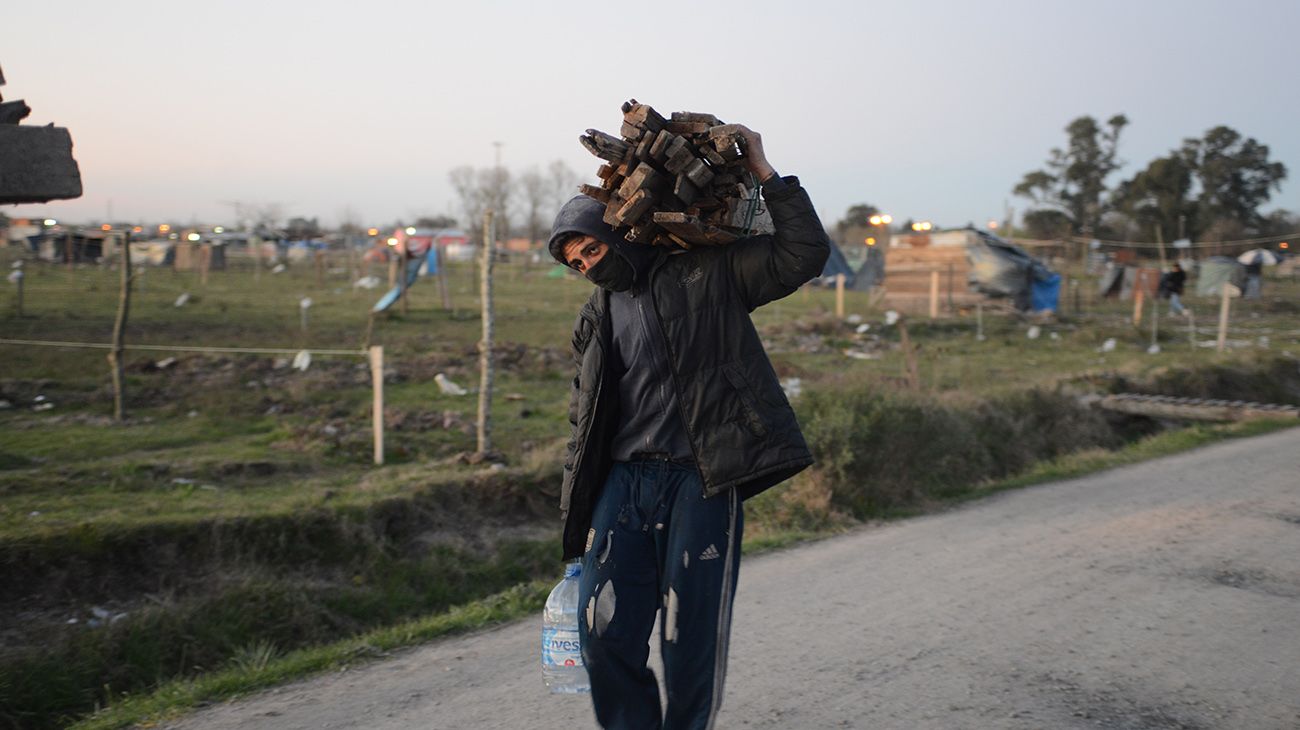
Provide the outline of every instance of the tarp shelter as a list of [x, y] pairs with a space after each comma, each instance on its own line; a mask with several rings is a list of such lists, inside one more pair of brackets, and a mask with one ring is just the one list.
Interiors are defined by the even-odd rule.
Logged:
[[833, 283], [837, 275], [844, 275], [846, 286], [851, 286], [854, 279], [854, 273], [840, 247], [832, 241], [829, 255], [821, 276], [824, 283]]
[[1196, 295], [1201, 296], [1217, 296], [1223, 283], [1228, 282], [1244, 290], [1245, 284], [1245, 267], [1233, 258], [1224, 256], [1213, 256], [1200, 263], [1196, 285]]
[[975, 230], [977, 238], [966, 244], [966, 254], [971, 266], [967, 282], [971, 289], [987, 296], [1011, 298], [1019, 310], [1056, 311], [1059, 296], [1060, 276], [1023, 249], [994, 235]]

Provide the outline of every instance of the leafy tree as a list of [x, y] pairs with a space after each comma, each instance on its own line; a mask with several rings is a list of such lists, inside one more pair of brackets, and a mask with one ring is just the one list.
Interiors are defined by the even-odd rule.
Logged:
[[1127, 118], [1121, 114], [1109, 118], [1104, 128], [1091, 116], [1078, 117], [1065, 128], [1068, 140], [1065, 149], [1052, 148], [1044, 169], [1029, 172], [1012, 191], [1017, 195], [1029, 198], [1042, 209], [1054, 210], [1064, 214], [1075, 232], [1100, 229], [1101, 217], [1106, 211], [1106, 178], [1123, 164], [1116, 155], [1121, 131], [1128, 123]]
[[1173, 240], [1179, 232], [1199, 230], [1196, 223], [1197, 205], [1193, 195], [1196, 171], [1192, 160], [1182, 152], [1175, 151], [1166, 156], [1152, 160], [1144, 170], [1117, 186], [1114, 198], [1117, 208], [1123, 212], [1137, 230], [1130, 232], [1138, 238], [1150, 237], [1158, 227], [1163, 240]]
[[1072, 229], [1072, 222], [1066, 214], [1058, 210], [1046, 209], [1029, 210], [1023, 217], [1023, 224], [1025, 232], [1030, 238], [1041, 239], [1054, 239], [1068, 236]]
[[418, 228], [431, 229], [456, 228], [457, 224], [457, 219], [443, 215], [423, 215], [416, 218], [413, 225]]
[[1201, 190], [1197, 205], [1198, 219], [1205, 225], [1222, 220], [1234, 221], [1247, 229], [1260, 229], [1265, 221], [1257, 209], [1269, 200], [1272, 191], [1278, 189], [1288, 173], [1282, 162], [1269, 162], [1269, 148], [1252, 138], [1243, 138], [1241, 134], [1226, 126], [1217, 126], [1207, 131], [1202, 138], [1185, 140], [1183, 153], [1195, 169]]

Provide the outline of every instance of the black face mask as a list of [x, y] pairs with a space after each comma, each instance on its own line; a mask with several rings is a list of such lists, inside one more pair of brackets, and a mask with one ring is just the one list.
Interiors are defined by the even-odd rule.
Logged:
[[624, 258], [611, 250], [586, 272], [586, 278], [598, 286], [610, 291], [619, 292], [630, 289], [635, 280], [635, 270]]

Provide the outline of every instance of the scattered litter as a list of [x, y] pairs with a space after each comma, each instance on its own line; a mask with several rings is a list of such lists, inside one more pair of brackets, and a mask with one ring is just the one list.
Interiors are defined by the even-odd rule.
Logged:
[[114, 624], [128, 616], [128, 612], [120, 612], [112, 616], [110, 620], [110, 624]]
[[1038, 325], [1034, 325], [1029, 327], [1026, 333], [1027, 338], [1032, 340], [1040, 338], [1041, 333], [1041, 329]]
[[[310, 367], [312, 359], [309, 351], [303, 350], [297, 353], [294, 358], [292, 363], [292, 367], [300, 371], [304, 372]], [[311, 300], [304, 300], [309, 302]]]
[[92, 616], [98, 619], [107, 619], [111, 617], [111, 612], [98, 606], [93, 606], [91, 609]]
[[171, 480], [173, 484], [184, 485], [190, 485], [195, 483], [195, 479], [185, 478], [175, 478]]
[[1056, 332], [1054, 331], [1049, 333], [1049, 335], [1050, 339], [1055, 340], [1060, 340], [1060, 335]]
[[47, 400], [46, 396], [42, 395], [38, 395], [34, 397], [33, 402], [37, 403], [41, 403]]
[[278, 274], [283, 273], [286, 269], [286, 265], [281, 263], [272, 268], [271, 271], [272, 274]]
[[889, 310], [885, 312], [885, 323], [887, 326], [891, 326], [897, 323], [900, 317], [899, 313], [895, 310]]
[[79, 622], [78, 618], [74, 617], [67, 619], [66, 624], [70, 625], [74, 625], [78, 623], [80, 623]]
[[198, 411], [196, 410], [191, 410], [186, 414], [188, 418], [194, 418], [199, 416], [200, 415]]
[[1161, 351], [1160, 345], [1153, 343], [1147, 348], [1146, 353], [1152, 355], [1159, 354]]
[[870, 329], [870, 324], [863, 323], [857, 326], [856, 330], [855, 330], [857, 334], [863, 334], [867, 333]]
[[34, 518], [39, 517], [42, 513], [39, 511], [33, 511], [29, 513], [29, 518]]
[[845, 320], [848, 324], [855, 325], [862, 323], [863, 319], [861, 315], [855, 313], [847, 316]]
[[843, 354], [853, 359], [866, 360], [870, 360], [879, 359], [880, 355], [875, 353], [852, 349], [843, 349]]
[[176, 365], [178, 361], [176, 357], [168, 357], [156, 362], [155, 365], [158, 369], [168, 369]]
[[378, 287], [381, 283], [379, 278], [375, 276], [365, 276], [353, 282], [353, 288], [374, 289]]
[[[276, 370], [281, 370], [290, 366], [291, 360], [285, 357], [276, 357], [272, 363], [272, 368]], [[248, 384], [252, 387], [259, 385], [255, 380]]]
[[1103, 343], [1099, 349], [1100, 352], [1107, 353], [1115, 350], [1117, 343], [1116, 338], [1108, 338]]
[[299, 303], [300, 308], [305, 310], [311, 307], [313, 303], [312, 299], [309, 297], [303, 297]]
[[54, 403], [45, 402], [33, 406], [32, 410], [37, 412], [41, 412], [50, 410], [54, 408]]
[[488, 465], [488, 471], [493, 472], [498, 472], [504, 470], [506, 467], [506, 465], [498, 462], [494, 462]]
[[0, 399], [0, 410], [6, 410], [12, 408], [12, 403], [7, 400]]
[[191, 299], [191, 294], [187, 292], [180, 294], [175, 301], [174, 305], [176, 308], [180, 308], [186, 305]]
[[458, 396], [466, 395], [469, 391], [448, 379], [443, 373], [437, 373], [434, 379], [440, 390], [444, 394]]
[[340, 430], [339, 428], [331, 424], [327, 424], [321, 428], [322, 432], [323, 433], [328, 436], [335, 436], [339, 434]]
[[22, 260], [15, 260], [11, 265], [11, 269], [22, 269], [24, 264]]
[[23, 278], [24, 274], [21, 270], [13, 270], [8, 276], [7, 278], [10, 283], [16, 284], [20, 282]]
[[802, 392], [802, 380], [798, 377], [791, 377], [780, 380], [780, 384], [788, 399], [792, 399], [798, 397]]
[[1259, 336], [1257, 342], [1258, 347], [1266, 349], [1270, 348], [1270, 338], [1267, 336]]

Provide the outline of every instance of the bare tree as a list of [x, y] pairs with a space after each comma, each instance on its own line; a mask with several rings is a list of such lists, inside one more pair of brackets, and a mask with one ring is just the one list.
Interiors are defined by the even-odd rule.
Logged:
[[[504, 168], [474, 168], [470, 166], [461, 166], [449, 171], [449, 181], [460, 202], [465, 221], [482, 221], [484, 211], [490, 209], [494, 211], [497, 237], [508, 236], [511, 190], [511, 174]], [[476, 243], [482, 240], [480, 231], [471, 230], [466, 231]]]
[[543, 217], [546, 208], [554, 197], [550, 189], [549, 182], [542, 174], [536, 165], [519, 176], [517, 184], [522, 197], [526, 212], [524, 224], [527, 229], [530, 248], [535, 247], [542, 236], [546, 223]]
[[550, 190], [555, 213], [570, 199], [578, 193], [577, 188], [579, 177], [564, 161], [557, 159], [549, 165], [548, 170]]

